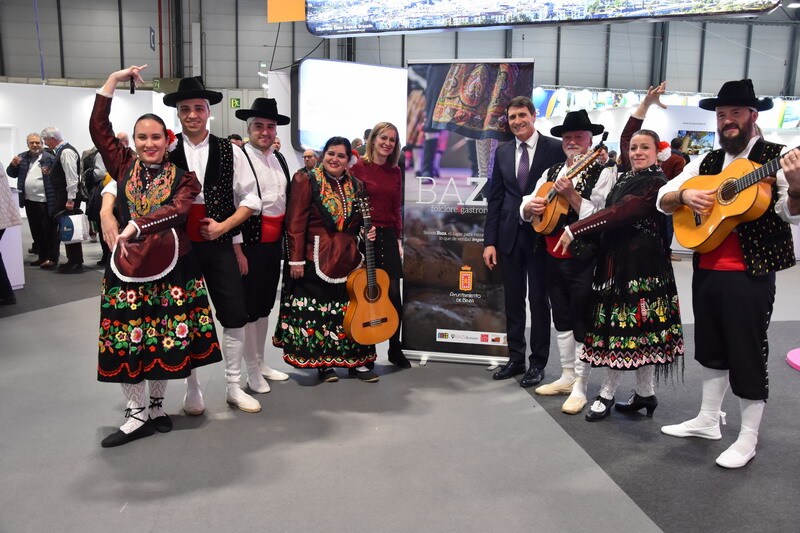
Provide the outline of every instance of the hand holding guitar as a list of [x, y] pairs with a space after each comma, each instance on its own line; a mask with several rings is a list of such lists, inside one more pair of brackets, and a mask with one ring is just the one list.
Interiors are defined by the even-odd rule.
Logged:
[[530, 219], [534, 216], [541, 216], [544, 212], [546, 208], [546, 202], [545, 198], [536, 196], [529, 201], [524, 208], [524, 214], [526, 219]]
[[696, 213], [705, 215], [709, 214], [715, 203], [717, 190], [709, 190], [687, 189], [681, 192], [680, 201], [682, 200], [683, 204], [684, 205]]

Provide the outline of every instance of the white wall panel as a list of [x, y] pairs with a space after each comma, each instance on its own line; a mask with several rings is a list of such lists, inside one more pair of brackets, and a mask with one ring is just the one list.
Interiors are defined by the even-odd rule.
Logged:
[[604, 82], [604, 60], [606, 49], [606, 25], [597, 25], [578, 24], [567, 26], [562, 26], [559, 85], [586, 87], [602, 87]]
[[706, 30], [706, 43], [701, 92], [716, 93], [725, 81], [744, 78], [745, 73], [745, 65], [747, 54], [747, 25], [741, 24], [714, 24], [708, 23]]
[[514, 29], [512, 33], [512, 58], [535, 59], [534, 74], [534, 85], [551, 85], [555, 83], [556, 75], [557, 27], [534, 26], [534, 27]]
[[419, 60], [446, 59], [451, 59], [455, 58], [455, 32], [443, 32], [441, 33], [432, 33], [410, 34], [406, 36], [406, 61]]
[[491, 59], [505, 58], [505, 30], [482, 31], [475, 30], [471, 31], [462, 31], [458, 33], [458, 59], [478, 59], [482, 58]]
[[[693, 22], [671, 22], [669, 26], [667, 80], [669, 89], [675, 91], [698, 92], [698, 77], [700, 60], [701, 24]], [[722, 61], [724, 58], [710, 58], [715, 61]]]
[[750, 77], [753, 81], [756, 93], [763, 94], [777, 95], [782, 92], [786, 70], [785, 63], [788, 59], [791, 30], [790, 26], [755, 26], [753, 30], [750, 70]]
[[355, 39], [356, 53], [356, 61], [360, 63], [377, 65], [402, 67], [403, 58], [402, 53], [402, 36], [386, 35], [387, 36], [365, 37], [359, 37]]
[[[608, 87], [613, 88], [646, 90], [650, 84], [653, 39], [653, 24], [649, 23], [612, 24], [609, 47]], [[598, 57], [598, 62], [603, 62], [603, 58]], [[596, 54], [600, 57], [600, 51]]]
[[[0, 5], [0, 31], [3, 41], [4, 66], [7, 75], [11, 76], [39, 78], [41, 74], [39, 48], [35, 23], [34, 8], [32, 2], [24, 0], [5, 0]], [[40, 3], [38, 7], [39, 29], [44, 60], [44, 73], [46, 78], [60, 76], [60, 60], [58, 38], [57, 13], [54, 2], [47, 5]]]

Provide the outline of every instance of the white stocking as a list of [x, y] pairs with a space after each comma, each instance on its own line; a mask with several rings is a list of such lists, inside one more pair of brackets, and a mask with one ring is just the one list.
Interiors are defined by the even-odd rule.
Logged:
[[696, 417], [683, 423], [687, 428], [694, 429], [700, 429], [712, 427], [716, 427], [719, 423], [721, 415], [724, 423], [724, 418], [725, 414], [721, 412], [721, 408], [724, 397], [729, 385], [729, 378], [727, 370], [719, 370], [702, 367], [701, 376], [703, 380], [702, 387], [702, 398], [700, 412]]
[[245, 347], [245, 327], [240, 328], [224, 328], [223, 337], [225, 368], [226, 379], [229, 385], [239, 385], [241, 374], [241, 364]]
[[556, 341], [559, 350], [560, 360], [562, 368], [562, 374], [560, 378], [554, 382], [560, 385], [568, 385], [575, 381], [575, 351], [576, 345], [573, 334], [573, 331], [569, 330], [570, 331], [558, 332]]
[[654, 381], [655, 369], [654, 365], [646, 365], [635, 370], [636, 378], [635, 393], [642, 397], [654, 396]]
[[600, 395], [603, 398], [608, 400], [613, 399], [617, 388], [622, 377], [623, 371], [609, 368], [606, 376], [601, 386]]
[[131, 433], [143, 425], [147, 419], [143, 414], [145, 410], [145, 381], [133, 384], [122, 383], [123, 392], [127, 400], [127, 408], [125, 414], [127, 420], [119, 429], [127, 434]]
[[269, 328], [269, 321], [268, 317], [259, 318], [253, 325], [255, 330], [254, 340], [255, 344], [255, 353], [262, 372], [268, 370], [268, 366], [264, 365], [265, 349]]
[[749, 400], [740, 398], [740, 403], [742, 423], [738, 438], [728, 450], [737, 452], [740, 456], [747, 456], [754, 452], [757, 442], [759, 429], [765, 405], [764, 400]]
[[165, 416], [166, 414], [163, 409], [163, 401], [168, 381], [166, 380], [149, 380], [147, 381], [149, 388], [150, 403], [149, 410], [149, 416], [154, 419], [160, 417]]

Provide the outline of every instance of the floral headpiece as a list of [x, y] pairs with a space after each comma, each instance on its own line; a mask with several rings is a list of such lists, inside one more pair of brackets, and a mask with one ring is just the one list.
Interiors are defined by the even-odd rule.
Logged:
[[178, 140], [175, 134], [170, 128], [166, 130], [168, 140], [168, 144], [167, 151], [170, 152], [174, 151], [176, 149]]

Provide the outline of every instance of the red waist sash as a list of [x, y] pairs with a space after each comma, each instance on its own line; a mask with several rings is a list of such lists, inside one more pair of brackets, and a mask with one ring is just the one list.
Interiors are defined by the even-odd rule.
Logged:
[[205, 204], [192, 204], [191, 206], [186, 225], [187, 233], [191, 241], [196, 242], [204, 242], [206, 239], [201, 235], [200, 230], [201, 225], [200, 220], [207, 217], [207, 213]]
[[261, 215], [261, 243], [270, 243], [278, 241], [281, 236], [281, 232], [285, 215], [273, 216]]
[[568, 249], [566, 250], [559, 250], [559, 252], [555, 252], [553, 251], [556, 244], [557, 244], [564, 232], [564, 229], [560, 229], [557, 233], [545, 236], [546, 247], [548, 254], [555, 258], [562, 259], [571, 258], [572, 256]]

